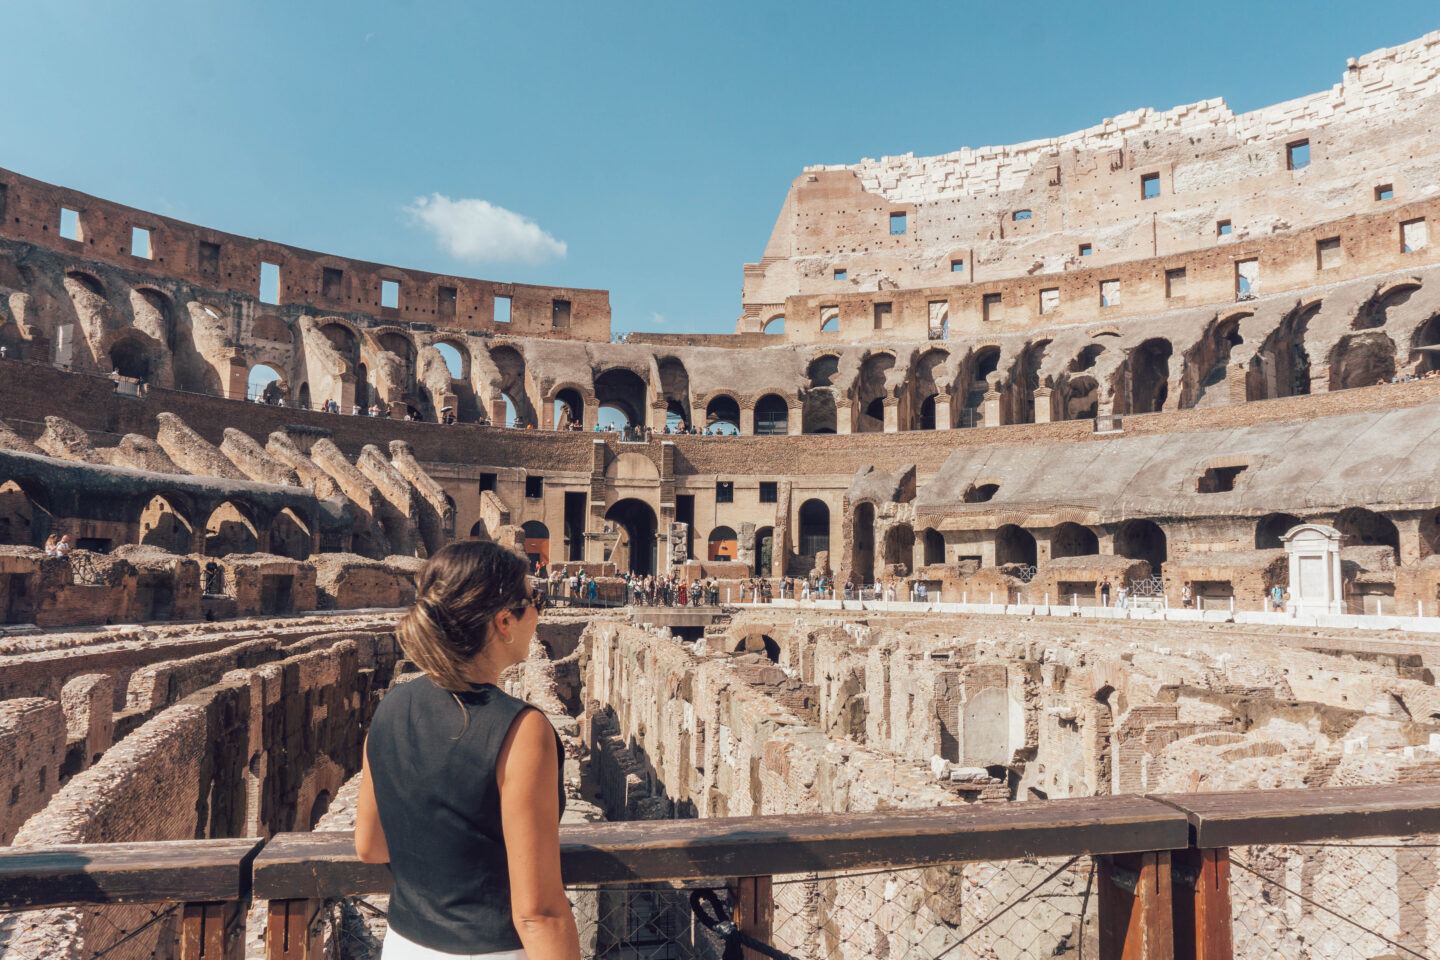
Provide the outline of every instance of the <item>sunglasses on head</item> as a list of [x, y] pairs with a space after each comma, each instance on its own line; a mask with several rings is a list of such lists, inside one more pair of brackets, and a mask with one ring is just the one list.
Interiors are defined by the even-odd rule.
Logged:
[[548, 598], [544, 593], [536, 592], [532, 592], [515, 604], [512, 609], [519, 610], [533, 606], [538, 614], [544, 610], [548, 605]]

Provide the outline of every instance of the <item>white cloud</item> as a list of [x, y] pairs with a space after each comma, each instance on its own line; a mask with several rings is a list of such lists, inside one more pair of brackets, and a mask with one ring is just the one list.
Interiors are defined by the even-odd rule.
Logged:
[[536, 264], [566, 257], [567, 244], [543, 230], [532, 219], [477, 198], [453, 199], [435, 192], [428, 197], [418, 197], [404, 209], [413, 222], [429, 231], [441, 249], [457, 259], [478, 262], [512, 262]]
[[657, 325], [662, 325], [666, 323], [666, 318], [657, 312], [652, 312], [652, 322]]

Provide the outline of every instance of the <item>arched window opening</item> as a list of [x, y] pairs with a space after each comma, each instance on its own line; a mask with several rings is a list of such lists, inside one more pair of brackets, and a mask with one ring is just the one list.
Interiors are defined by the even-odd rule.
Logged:
[[721, 432], [731, 435], [739, 433], [739, 407], [737, 402], [734, 398], [727, 395], [720, 395], [711, 399], [706, 408], [706, 427], [712, 432]]
[[811, 557], [830, 549], [830, 512], [827, 504], [819, 499], [809, 499], [802, 504], [799, 511], [799, 536], [798, 551], [800, 555]]
[[1169, 341], [1159, 338], [1146, 341], [1132, 351], [1128, 361], [1129, 370], [1130, 398], [1129, 412], [1136, 414], [1160, 412], [1168, 396], [1169, 362], [1173, 349]]
[[1289, 531], [1303, 522], [1299, 517], [1286, 513], [1272, 513], [1264, 516], [1256, 523], [1255, 538], [1255, 549], [1276, 549], [1283, 548], [1283, 536]]
[[885, 576], [907, 576], [911, 571], [914, 560], [914, 545], [915, 537], [913, 529], [909, 524], [895, 524], [888, 529], [885, 537], [883, 553], [884, 570]]
[[215, 508], [206, 523], [205, 556], [223, 557], [232, 553], [249, 554], [256, 552], [258, 545], [257, 528], [248, 514], [231, 501], [225, 501]]
[[543, 522], [532, 520], [525, 522], [522, 526], [522, 531], [524, 542], [524, 549], [531, 565], [538, 563], [543, 567], [548, 566], [550, 559], [550, 537], [548, 528]]
[[785, 317], [782, 315], [775, 315], [765, 322], [762, 333], [769, 335], [783, 335], [785, 331]]
[[138, 341], [132, 338], [125, 338], [112, 345], [109, 351], [114, 370], [122, 376], [148, 381], [151, 377], [151, 369], [149, 351]]
[[737, 533], [733, 528], [726, 526], [717, 526], [711, 530], [707, 542], [707, 559], [714, 561], [734, 561], [738, 556], [739, 546]]
[[754, 412], [756, 435], [788, 435], [788, 420], [789, 410], [786, 401], [776, 394], [767, 394], [757, 401]]
[[633, 498], [626, 498], [617, 502], [606, 511], [605, 520], [612, 525], [618, 535], [613, 542], [607, 542], [608, 555], [605, 559], [616, 564], [619, 569], [642, 575], [654, 573], [657, 523], [654, 511], [648, 504]]
[[1114, 539], [1114, 553], [1120, 556], [1148, 561], [1152, 575], [1160, 575], [1164, 564], [1168, 558], [1167, 538], [1162, 528], [1151, 520], [1131, 519], [1122, 523], [1116, 531]]
[[875, 510], [873, 504], [863, 501], [855, 508], [853, 516], [852, 533], [854, 548], [853, 572], [859, 583], [871, 583], [875, 577]]
[[297, 560], [304, 560], [310, 555], [312, 540], [309, 528], [290, 508], [286, 508], [276, 518], [271, 527], [269, 552], [281, 556]]
[[449, 342], [442, 341], [434, 344], [436, 350], [441, 354], [452, 379], [461, 380], [465, 378], [465, 362], [459, 349]]
[[1393, 522], [1383, 515], [1364, 508], [1355, 507], [1344, 510], [1335, 518], [1334, 526], [1343, 535], [1342, 546], [1387, 546], [1399, 553], [1399, 536], [1397, 527]]
[[774, 542], [773, 527], [765, 526], [756, 530], [755, 537], [755, 546], [753, 570], [754, 575], [760, 577], [770, 577], [772, 567]]
[[633, 371], [622, 368], [613, 368], [601, 374], [595, 381], [595, 395], [603, 411], [608, 406], [621, 414], [626, 425], [643, 425], [646, 421], [646, 412], [648, 408], [646, 382]]
[[998, 567], [1009, 564], [1020, 564], [1028, 566], [1035, 566], [1037, 558], [1037, 548], [1034, 536], [1019, 526], [1012, 524], [1006, 524], [997, 529], [995, 536], [995, 561]]
[[802, 432], [808, 434], [836, 434], [837, 412], [834, 395], [830, 388], [811, 389], [806, 396], [802, 410]]
[[554, 398], [554, 417], [552, 426], [558, 429], [564, 429], [583, 422], [583, 399], [578, 390], [571, 388], [564, 388], [557, 392]]
[[826, 354], [815, 358], [810, 363], [807, 370], [807, 376], [812, 387], [818, 387], [831, 386], [834, 378], [838, 372], [839, 357], [831, 354]]
[[1090, 528], [1071, 522], [1059, 524], [1053, 531], [1051, 543], [1051, 558], [1095, 555], [1099, 554], [1098, 536]]
[[157, 495], [153, 497], [141, 513], [139, 520], [139, 542], [143, 545], [152, 546], [177, 554], [189, 554], [193, 548], [193, 525], [166, 497]]
[[936, 430], [936, 396], [932, 395], [924, 399], [921, 404], [917, 421], [919, 430]]
[[943, 535], [938, 531], [932, 528], [927, 528], [924, 533], [924, 562], [927, 566], [945, 563], [945, 543]]
[[283, 397], [281, 377], [277, 371], [265, 364], [256, 364], [250, 371], [247, 383], [247, 399], [252, 401], [259, 400], [268, 403], [274, 403]]

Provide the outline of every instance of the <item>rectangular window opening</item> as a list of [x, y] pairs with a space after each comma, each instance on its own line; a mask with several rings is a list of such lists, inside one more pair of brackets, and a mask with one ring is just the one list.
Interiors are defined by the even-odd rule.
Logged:
[[260, 269], [259, 299], [265, 303], [276, 304], [280, 303], [280, 268], [278, 264], [261, 261]]
[[329, 299], [337, 299], [342, 297], [343, 283], [343, 271], [337, 268], [326, 267], [322, 269], [322, 296]]
[[543, 476], [533, 475], [526, 476], [525, 487], [525, 495], [527, 499], [539, 499], [543, 498], [544, 488], [544, 480]]
[[442, 319], [453, 319], [456, 313], [457, 299], [457, 288], [450, 286], [438, 286], [437, 291], [437, 314]]
[[988, 322], [997, 318], [1002, 299], [1000, 293], [983, 294], [982, 303], [982, 317], [983, 321]]
[[1100, 282], [1100, 305], [1104, 307], [1118, 306], [1120, 293], [1120, 283], [1118, 279], [1106, 280]]
[[778, 482], [774, 481], [761, 481], [759, 484], [759, 502], [772, 504], [778, 502]]
[[478, 486], [478, 492], [482, 493], [487, 492], [493, 492], [497, 490], [497, 483], [498, 475], [494, 473], [481, 473], [479, 477]]
[[1217, 222], [1217, 236], [1228, 236], [1232, 234], [1233, 227], [1231, 220], [1221, 220]]
[[138, 227], [132, 227], [131, 250], [131, 255], [142, 259], [152, 259], [151, 233], [149, 229]]
[[1166, 270], [1166, 298], [1172, 298], [1184, 295], [1186, 283], [1186, 270], [1184, 267]]
[[1031, 210], [1027, 209], [1020, 209], [1022, 210], [1017, 210], [1012, 213], [1012, 221], [1017, 222], [1027, 221], [1031, 220], [1033, 215]]
[[1259, 278], [1258, 259], [1251, 258], [1236, 262], [1236, 292], [1237, 298], [1251, 298], [1257, 295]]
[[890, 213], [890, 235], [904, 235], [907, 231], [907, 214], [903, 212]]
[[7, 211], [8, 191], [8, 186], [0, 182], [0, 222], [4, 219]]
[[1287, 167], [1291, 170], [1302, 170], [1310, 164], [1310, 146], [1307, 138], [1287, 145]]
[[499, 323], [511, 323], [511, 297], [507, 296], [496, 296], [494, 299], [494, 322]]
[[1197, 492], [1202, 494], [1234, 491], [1236, 478], [1248, 468], [1245, 464], [1240, 466], [1216, 467], [1206, 469], [1197, 481]]
[[1079, 244], [1079, 255], [1083, 257], [1092, 255], [1093, 251], [1092, 244], [1088, 243]]
[[552, 299], [552, 329], [569, 329], [571, 322], [571, 301], [563, 299]]
[[1394, 189], [1392, 184], [1385, 184], [1374, 187], [1374, 192], [1375, 200], [1380, 201], [1390, 200], [1394, 198]]
[[1039, 294], [1039, 312], [1043, 315], [1051, 313], [1058, 309], [1059, 299], [1059, 292], [1058, 288], [1047, 288], [1041, 290]]
[[398, 309], [399, 301], [400, 285], [399, 281], [387, 280], [382, 279], [380, 304], [382, 308]]
[[1428, 242], [1428, 230], [1426, 221], [1423, 217], [1401, 223], [1402, 252], [1408, 253], [1417, 251], [1427, 246]]
[[1316, 244], [1317, 258], [1317, 270], [1324, 270], [1331, 269], [1339, 266], [1342, 261], [1342, 252], [1341, 241], [1338, 237], [1320, 239]]
[[212, 276], [218, 276], [220, 264], [220, 256], [221, 248], [219, 244], [200, 241], [198, 245], [198, 265], [200, 273]]
[[952, 259], [950, 262], [950, 269], [952, 273], [964, 272], [964, 263], [963, 259]]
[[878, 330], [887, 329], [891, 326], [892, 306], [890, 302], [874, 304], [874, 329]]
[[1160, 196], [1160, 175], [1156, 173], [1142, 175], [1141, 179], [1142, 193], [1142, 199], [1152, 199]]
[[62, 207], [60, 211], [60, 236], [64, 239], [83, 242], [83, 232], [79, 212], [73, 209]]
[[717, 481], [715, 488], [715, 498], [717, 504], [722, 503], [727, 504], [733, 502], [733, 481]]
[[835, 268], [833, 274], [833, 279], [838, 280], [846, 280], [848, 275], [846, 268]]

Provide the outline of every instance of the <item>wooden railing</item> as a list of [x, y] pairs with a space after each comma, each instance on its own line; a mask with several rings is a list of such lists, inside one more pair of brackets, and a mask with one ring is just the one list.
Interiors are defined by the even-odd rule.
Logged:
[[[1329, 789], [1118, 796], [861, 813], [608, 823], [561, 827], [563, 876], [570, 886], [729, 877], [738, 926], [761, 941], [769, 942], [772, 875], [933, 866], [960, 862], [1084, 856], [1095, 857], [1101, 958], [1227, 960], [1232, 954], [1228, 847], [1243, 845], [1282, 844], [1440, 833], [1440, 784], [1403, 784]], [[347, 833], [291, 833], [260, 840], [215, 840], [10, 848], [0, 851], [0, 910], [20, 910], [92, 904], [183, 902], [179, 955], [183, 960], [243, 957], [245, 910], [252, 897], [268, 901], [266, 949], [269, 960], [315, 960], [322, 955], [320, 921], [326, 901], [390, 891], [389, 867], [360, 863]]]

